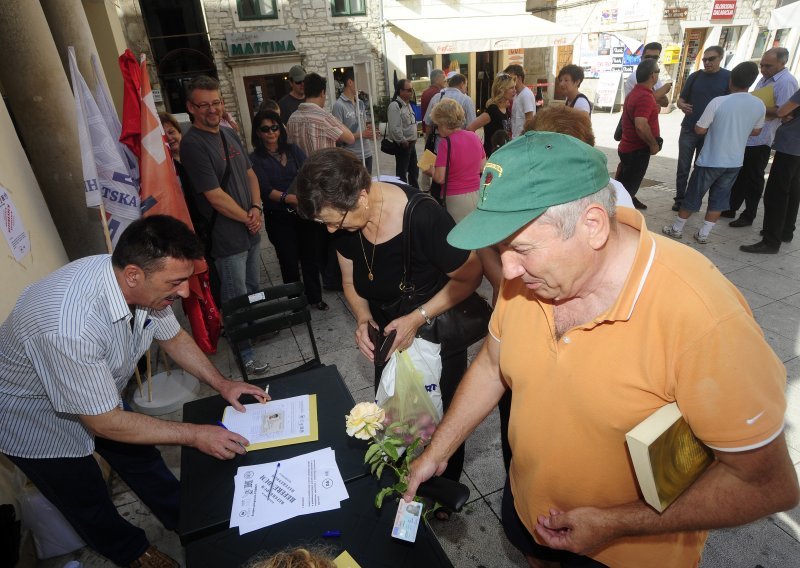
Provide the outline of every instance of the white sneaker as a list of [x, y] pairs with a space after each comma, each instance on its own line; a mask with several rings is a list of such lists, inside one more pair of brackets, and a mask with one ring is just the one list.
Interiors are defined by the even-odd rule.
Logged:
[[667, 236], [676, 239], [682, 239], [682, 231], [675, 231], [672, 225], [667, 225], [662, 227], [662, 233]]
[[706, 235], [706, 236], [701, 235], [699, 231], [697, 231], [693, 236], [694, 239], [697, 243], [702, 244], [707, 244], [710, 235]]
[[245, 363], [245, 369], [248, 375], [252, 375], [255, 376], [263, 374], [269, 369], [269, 364], [266, 362], [258, 360], [250, 360]]

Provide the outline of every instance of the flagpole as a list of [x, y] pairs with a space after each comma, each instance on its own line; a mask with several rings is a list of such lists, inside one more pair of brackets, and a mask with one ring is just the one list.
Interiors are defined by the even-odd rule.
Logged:
[[113, 249], [112, 242], [105, 209], [104, 204], [101, 198], [99, 206], [99, 213], [102, 227], [105, 238], [108, 251], [109, 255], [113, 253]]

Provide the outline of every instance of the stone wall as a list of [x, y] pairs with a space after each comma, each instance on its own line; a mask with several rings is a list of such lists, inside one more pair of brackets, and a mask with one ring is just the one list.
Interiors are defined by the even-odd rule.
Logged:
[[[277, 0], [278, 19], [239, 20], [236, 0], [202, 0], [212, 52], [227, 109], [237, 116], [242, 116], [232, 83], [233, 75], [227, 62], [228, 50], [224, 32], [242, 32], [275, 29], [288, 29], [297, 32], [297, 49], [303, 65], [308, 72], [316, 72], [326, 78], [328, 67], [334, 64], [339, 65], [353, 58], [372, 58], [378, 93], [386, 93], [380, 21], [380, 0], [366, 0], [367, 16], [337, 17], [331, 16], [330, 0]], [[129, 45], [136, 54], [146, 53], [151, 61], [150, 48], [138, 0], [117, 0], [120, 15]], [[155, 89], [158, 81], [155, 71], [151, 68], [151, 80]]]

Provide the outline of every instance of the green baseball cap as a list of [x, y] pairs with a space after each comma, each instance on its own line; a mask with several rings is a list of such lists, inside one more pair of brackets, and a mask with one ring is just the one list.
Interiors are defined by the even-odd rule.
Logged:
[[607, 158], [602, 152], [571, 136], [549, 132], [529, 131], [494, 152], [484, 166], [476, 209], [455, 226], [448, 235], [447, 241], [456, 248], [475, 250], [500, 242], [546, 211], [549, 207], [573, 201], [594, 193], [608, 185]]

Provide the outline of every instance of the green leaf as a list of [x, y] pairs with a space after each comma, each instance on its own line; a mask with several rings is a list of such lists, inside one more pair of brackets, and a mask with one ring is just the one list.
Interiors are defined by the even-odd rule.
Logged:
[[387, 437], [388, 442], [393, 445], [396, 446], [403, 446], [404, 444], [403, 440], [397, 438], [391, 437]]
[[399, 454], [397, 448], [390, 444], [384, 447], [384, 450], [389, 457], [393, 460], [397, 460], [399, 458]]
[[399, 482], [392, 486], [393, 490], [398, 492], [398, 493], [402, 495], [406, 490], [407, 488], [407, 483], [401, 482]]
[[373, 474], [374, 474], [376, 470], [381, 464], [386, 463], [384, 462], [377, 461], [371, 465], [370, 473]]
[[378, 467], [376, 472], [375, 473], [376, 477], [380, 480], [385, 464], [386, 466], [386, 462], [382, 462]]
[[380, 446], [376, 443], [372, 443], [365, 454], [364, 463], [370, 462], [375, 454], [381, 450]]
[[394, 491], [392, 487], [388, 487], [381, 490], [376, 496], [375, 500], [375, 504], [376, 508], [381, 508], [384, 498], [389, 495]]

